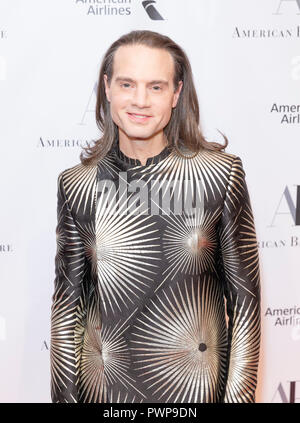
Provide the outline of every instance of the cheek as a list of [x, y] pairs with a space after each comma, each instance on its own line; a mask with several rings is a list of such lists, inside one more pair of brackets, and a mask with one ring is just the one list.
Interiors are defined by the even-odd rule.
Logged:
[[172, 105], [170, 104], [166, 104], [168, 105], [163, 105], [165, 106], [161, 109], [161, 113], [162, 119], [164, 119], [165, 120], [170, 118], [172, 111]]
[[159, 99], [159, 101], [155, 102], [153, 102], [154, 109], [156, 109], [162, 115], [169, 115], [172, 111], [172, 99], [168, 96], [169, 97]]
[[111, 102], [111, 113], [115, 115], [117, 115], [124, 107], [124, 101], [119, 97], [114, 97], [115, 100]]
[[128, 93], [126, 96], [126, 93], [122, 92], [121, 92], [117, 89], [116, 89], [112, 91], [111, 96], [112, 100], [111, 102], [112, 108], [117, 111], [119, 109], [123, 107], [127, 104], [129, 100], [128, 97]]

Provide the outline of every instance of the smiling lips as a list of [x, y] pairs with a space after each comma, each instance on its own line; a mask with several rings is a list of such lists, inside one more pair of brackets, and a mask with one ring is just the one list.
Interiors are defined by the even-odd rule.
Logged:
[[149, 120], [151, 116], [147, 115], [140, 114], [128, 113], [129, 116], [131, 120], [133, 120], [137, 122], [144, 122]]

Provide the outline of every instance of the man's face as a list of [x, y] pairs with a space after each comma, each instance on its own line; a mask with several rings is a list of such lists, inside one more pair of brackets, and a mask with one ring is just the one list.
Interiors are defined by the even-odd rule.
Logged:
[[[163, 128], [168, 124], [172, 112], [172, 108], [176, 106], [182, 86], [182, 80], [176, 92], [174, 92], [173, 78], [174, 68], [173, 58], [167, 50], [146, 47], [141, 45], [134, 45], [132, 46], [122, 46], [115, 52], [113, 68], [113, 74], [110, 87], [108, 86], [106, 74], [104, 76], [106, 95], [110, 105], [112, 119], [119, 128], [119, 135], [127, 140], [148, 139], [163, 133]], [[133, 114], [146, 115], [140, 117]]]

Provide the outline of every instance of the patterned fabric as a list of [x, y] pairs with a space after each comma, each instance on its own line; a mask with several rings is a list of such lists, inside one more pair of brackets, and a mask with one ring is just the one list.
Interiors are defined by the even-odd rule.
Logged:
[[[80, 163], [60, 173], [58, 177], [57, 234], [57, 250], [55, 258], [55, 277], [51, 311], [51, 392], [52, 402], [122, 403], [126, 402], [167, 403], [255, 402], [260, 343], [260, 280], [259, 261], [255, 227], [242, 162], [238, 156], [224, 152], [203, 150], [190, 158], [185, 158], [167, 146], [143, 166], [139, 160], [127, 157], [119, 148], [118, 137], [108, 154], [95, 165], [85, 166]], [[182, 154], [193, 156], [192, 152], [182, 146]]]

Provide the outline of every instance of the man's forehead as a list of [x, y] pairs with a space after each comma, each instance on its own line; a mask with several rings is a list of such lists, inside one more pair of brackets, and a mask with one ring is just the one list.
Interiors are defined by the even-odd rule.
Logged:
[[148, 56], [150, 55], [159, 57], [163, 56], [167, 57], [172, 58], [171, 54], [170, 53], [167, 49], [163, 48], [151, 47], [144, 45], [136, 44], [132, 44], [134, 45], [122, 45], [117, 48], [114, 55], [115, 57], [124, 56], [127, 58], [130, 57], [135, 58], [137, 57], [137, 53], [142, 54], [144, 54]]
[[[173, 77], [174, 65], [172, 55], [168, 51], [161, 49], [155, 49], [144, 46], [134, 46], [122, 46], [117, 49], [115, 53], [113, 63], [114, 73], [117, 77], [122, 76], [126, 76], [133, 79], [137, 79], [141, 76], [143, 76], [145, 81], [156, 80], [167, 80]], [[145, 48], [144, 52], [145, 54], [143, 58], [138, 52], [133, 50], [134, 48], [141, 49]], [[163, 59], [162, 55], [165, 55]]]

